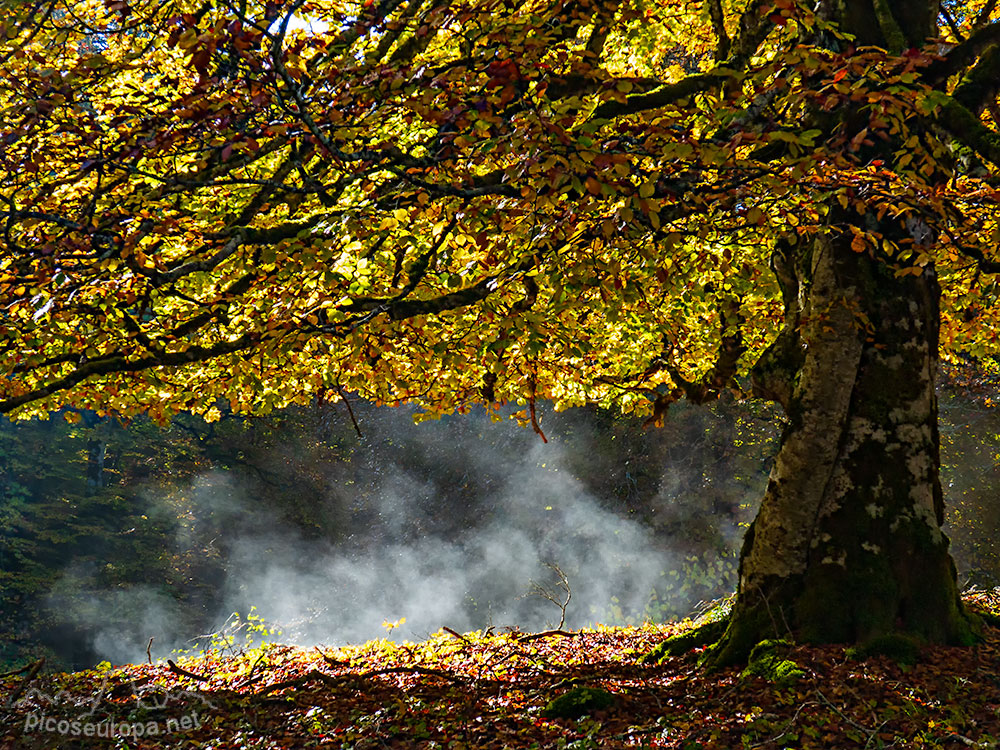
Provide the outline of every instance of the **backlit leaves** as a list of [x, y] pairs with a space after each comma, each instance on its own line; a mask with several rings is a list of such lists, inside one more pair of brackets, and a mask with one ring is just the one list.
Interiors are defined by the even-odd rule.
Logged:
[[[855, 47], [837, 27], [791, 0], [750, 6], [665, 0], [639, 5], [600, 0], [571, 3], [442, 2], [201, 4], [173, 1], [157, 5], [93, 2], [24, 6], [2, 22], [0, 107], [5, 125], [0, 154], [0, 286], [5, 304], [0, 333], [7, 376], [0, 387], [0, 409], [28, 415], [70, 402], [104, 411], [211, 412], [223, 398], [237, 409], [266, 411], [338, 385], [384, 403], [414, 400], [435, 413], [484, 401], [555, 400], [560, 407], [592, 400], [643, 413], [659, 395], [711, 371], [725, 339], [741, 332], [740, 374], [751, 366], [782, 320], [782, 301], [768, 264], [777, 237], [804, 242], [830, 229], [831, 206], [852, 214], [853, 248], [882, 258], [901, 276], [936, 266], [945, 288], [943, 343], [947, 351], [985, 356], [996, 352], [991, 298], [979, 273], [994, 261], [995, 205], [987, 138], [975, 131], [971, 147], [944, 117], [952, 89], [932, 76], [947, 49], [933, 46], [894, 56], [874, 47]], [[959, 32], [969, 35], [981, 2], [951, 8]], [[908, 241], [886, 237], [886, 221], [906, 228]], [[983, 106], [980, 126], [994, 128], [993, 106]]]

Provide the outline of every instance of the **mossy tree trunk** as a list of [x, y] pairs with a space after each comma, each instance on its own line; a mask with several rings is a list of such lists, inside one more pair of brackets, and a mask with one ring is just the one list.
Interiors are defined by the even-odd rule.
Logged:
[[[935, 376], [938, 362], [939, 291], [933, 268], [927, 265], [919, 275], [899, 274], [893, 260], [854, 250], [847, 212], [831, 216], [830, 230], [807, 245], [779, 244], [774, 265], [785, 292], [786, 320], [782, 333], [754, 370], [756, 394], [782, 402], [788, 419], [761, 509], [746, 538], [742, 554], [738, 595], [728, 630], [708, 658], [714, 666], [743, 660], [757, 641], [790, 636], [804, 642], [857, 642], [891, 632], [905, 632], [936, 643], [966, 643], [970, 638], [969, 624], [961, 607], [947, 538], [942, 532], [943, 506], [940, 482]], [[918, 242], [924, 227], [910, 223], [911, 240]], [[898, 226], [880, 228], [888, 236], [900, 233]]]
[[[826, 232], [808, 241], [778, 242], [772, 264], [784, 293], [786, 325], [753, 372], [755, 393], [783, 404], [788, 421], [759, 514], [747, 535], [742, 552], [738, 595], [726, 633], [707, 656], [709, 666], [743, 661], [760, 640], [791, 637], [804, 642], [860, 642], [895, 631], [937, 643], [969, 643], [972, 623], [962, 609], [947, 537], [940, 531], [943, 518], [935, 380], [938, 362], [939, 290], [932, 265], [918, 273], [900, 272], [908, 264], [885, 254], [883, 248], [853, 246], [856, 236], [877, 235], [914, 250], [933, 241], [933, 231], [914, 213], [901, 217], [872, 208], [864, 215], [831, 199]], [[929, 0], [819, 0], [818, 12], [863, 45], [874, 45], [895, 53], [922, 46], [934, 35], [940, 2]], [[806, 115], [803, 125], [850, 138], [869, 122], [865, 110], [849, 109], [834, 115]], [[879, 143], [854, 158], [890, 160], [899, 143]], [[942, 182], [950, 177], [943, 166], [937, 176]]]

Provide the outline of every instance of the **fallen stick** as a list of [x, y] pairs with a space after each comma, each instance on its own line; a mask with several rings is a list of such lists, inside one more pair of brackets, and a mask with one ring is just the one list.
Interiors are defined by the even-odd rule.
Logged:
[[320, 653], [324, 660], [330, 665], [334, 667], [340, 667], [349, 666], [350, 662], [335, 659], [327, 654], [318, 646], [314, 647], [318, 653]]
[[319, 680], [327, 684], [338, 684], [342, 679], [353, 677], [357, 677], [357, 675], [349, 674], [337, 676], [331, 676], [317, 670], [313, 670], [300, 677], [280, 682], [265, 686], [254, 694], [254, 697], [263, 696], [269, 693], [291, 687], [298, 687], [312, 680]]
[[435, 676], [456, 683], [461, 683], [466, 680], [440, 670], [418, 666], [406, 667], [401, 666], [399, 667], [391, 667], [374, 670], [359, 674], [359, 677], [366, 678], [377, 675], [397, 673], [408, 673]]
[[168, 659], [167, 663], [170, 670], [175, 673], [198, 681], [205, 682], [210, 681], [210, 678], [187, 670], [178, 666], [173, 660]]
[[466, 637], [454, 630], [444, 625], [442, 628], [443, 631], [464, 642], [467, 644], [470, 644], [470, 642]]
[[8, 699], [7, 703], [8, 707], [13, 706], [20, 696], [35, 677], [45, 662], [45, 658], [41, 658], [33, 664], [28, 671], [28, 673]]
[[3, 673], [0, 673], [0, 679], [21, 674], [30, 670], [33, 667], [34, 663], [33, 661], [18, 669]]
[[571, 632], [559, 629], [555, 630], [550, 630], [532, 634], [530, 634], [517, 638], [518, 642], [523, 643], [546, 638], [559, 636], [564, 637], [576, 637], [580, 635], [579, 633]]

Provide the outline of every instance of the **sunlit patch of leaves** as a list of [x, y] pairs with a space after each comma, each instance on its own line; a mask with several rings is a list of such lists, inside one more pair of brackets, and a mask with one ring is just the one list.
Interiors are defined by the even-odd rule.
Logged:
[[[204, 679], [189, 678], [164, 663], [119, 666], [36, 678], [31, 685], [39, 691], [10, 708], [5, 702], [21, 684], [22, 674], [0, 678], [0, 699], [4, 707], [2, 747], [51, 748], [52, 734], [23, 732], [25, 714], [33, 709], [68, 717], [79, 713], [81, 704], [96, 705], [95, 714], [128, 721], [137, 719], [136, 695], [153, 690], [184, 699], [159, 709], [161, 715], [188, 710], [196, 703], [206, 721], [182, 734], [190, 747], [274, 748], [318, 746], [355, 749], [405, 747], [627, 748], [774, 747], [819, 748], [992, 747], [1000, 733], [1000, 630], [986, 626], [984, 641], [973, 648], [924, 647], [919, 663], [907, 668], [880, 654], [861, 662], [848, 658], [844, 646], [792, 646], [789, 653], [805, 673], [792, 685], [778, 686], [754, 677], [740, 680], [739, 668], [707, 674], [696, 667], [697, 654], [666, 658], [661, 665], [639, 663], [639, 658], [667, 637], [692, 626], [687, 622], [540, 633], [478, 631], [462, 634], [445, 629], [418, 643], [376, 640], [343, 648], [269, 646], [265, 649], [216, 649], [182, 660], [178, 666]], [[575, 718], [545, 718], [543, 709], [555, 698], [581, 688], [613, 694], [615, 702]], [[994, 611], [992, 591], [971, 596], [969, 605]], [[163, 737], [129, 740], [129, 748], [162, 747]], [[45, 706], [45, 698], [61, 690], [78, 701]]]

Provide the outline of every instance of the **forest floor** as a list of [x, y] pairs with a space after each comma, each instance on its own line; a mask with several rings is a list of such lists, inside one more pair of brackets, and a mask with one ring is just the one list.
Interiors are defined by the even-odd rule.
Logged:
[[[987, 626], [985, 641], [973, 648], [924, 647], [915, 666], [902, 666], [884, 655], [856, 662], [840, 646], [794, 647], [790, 655], [806, 673], [791, 685], [779, 686], [733, 669], [706, 675], [696, 667], [694, 656], [672, 657], [657, 665], [641, 664], [639, 658], [690, 622], [538, 634], [441, 631], [423, 642], [398, 644], [384, 640], [336, 649], [265, 645], [236, 654], [214, 651], [168, 663], [119, 666], [67, 674], [23, 673], [0, 677], [0, 748], [311, 748], [773, 748], [994, 748], [1000, 740], [1000, 630]], [[547, 718], [545, 708], [553, 698], [581, 686], [611, 693], [613, 703], [577, 718]], [[976, 602], [996, 610], [995, 592]]]

